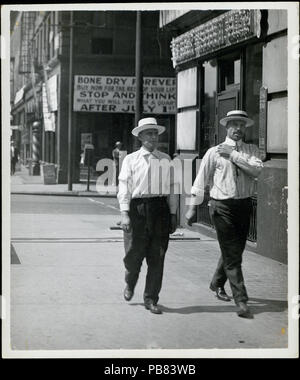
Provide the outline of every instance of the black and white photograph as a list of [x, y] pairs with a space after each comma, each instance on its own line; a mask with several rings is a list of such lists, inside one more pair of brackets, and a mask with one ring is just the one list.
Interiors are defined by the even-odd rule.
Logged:
[[[252, 2], [174, 3], [9, 4], [1, 6], [2, 193], [2, 358], [298, 358], [299, 284], [299, 4], [295, 2]], [[195, 374], [196, 368], [163, 368], [152, 365], [147, 374], [174, 374], [183, 369]], [[127, 374], [133, 377], [147, 370], [132, 366]], [[106, 368], [105, 375], [122, 374], [122, 368]]]

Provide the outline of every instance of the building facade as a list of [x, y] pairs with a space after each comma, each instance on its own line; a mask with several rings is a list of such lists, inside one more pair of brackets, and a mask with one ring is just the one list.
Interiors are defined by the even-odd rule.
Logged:
[[[169, 30], [176, 34], [171, 43], [172, 59], [177, 81], [176, 130], [175, 145], [181, 159], [188, 159], [194, 162], [194, 178], [196, 174], [196, 158], [199, 162], [209, 147], [224, 141], [226, 131], [220, 126], [219, 121], [229, 111], [235, 109], [244, 109], [255, 122], [254, 126], [247, 131], [245, 141], [259, 146], [264, 164], [263, 172], [257, 181], [257, 194], [252, 200], [253, 208], [251, 224], [248, 239], [256, 244], [257, 252], [283, 262], [287, 261], [287, 95], [287, 10], [250, 10], [245, 9], [225, 11], [160, 11], [160, 26], [162, 30]], [[199, 206], [197, 216], [199, 224], [211, 226], [207, 203], [208, 193], [205, 202]], [[187, 193], [181, 195], [180, 217], [183, 224]]]
[[[69, 144], [68, 123], [71, 115], [72, 125], [72, 163], [73, 183], [80, 180], [80, 158], [86, 142], [94, 145], [93, 168], [101, 158], [112, 158], [112, 151], [116, 141], [122, 141], [124, 150], [130, 152], [138, 147], [130, 132], [134, 128], [135, 104], [135, 65], [136, 11], [74, 11], [72, 26], [70, 22], [71, 12], [53, 11], [51, 12], [28, 12], [12, 13], [11, 20], [11, 113], [14, 125], [19, 125], [18, 138], [22, 160], [32, 168], [31, 173], [35, 174], [35, 167], [44, 163], [54, 163], [57, 168], [57, 183], [66, 183], [68, 175], [68, 148]], [[143, 116], [154, 116], [168, 128], [160, 143], [160, 148], [171, 154], [174, 150], [175, 103], [176, 84], [169, 46], [171, 33], [159, 31], [159, 11], [142, 12], [141, 18], [142, 58], [141, 66], [144, 87]], [[70, 46], [71, 26], [73, 30], [73, 58], [70, 62]], [[72, 63], [72, 75], [70, 80], [70, 67]], [[68, 101], [72, 102], [71, 114]]]

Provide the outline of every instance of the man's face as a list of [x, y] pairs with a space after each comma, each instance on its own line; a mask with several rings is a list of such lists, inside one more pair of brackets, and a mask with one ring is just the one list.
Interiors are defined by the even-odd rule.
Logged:
[[235, 141], [239, 141], [240, 140], [244, 137], [246, 128], [245, 126], [245, 122], [242, 120], [229, 120], [226, 127], [227, 131], [227, 137]]
[[157, 147], [158, 141], [158, 131], [155, 129], [147, 129], [149, 130], [145, 130], [139, 133], [138, 137], [142, 144], [147, 150], [152, 151]]

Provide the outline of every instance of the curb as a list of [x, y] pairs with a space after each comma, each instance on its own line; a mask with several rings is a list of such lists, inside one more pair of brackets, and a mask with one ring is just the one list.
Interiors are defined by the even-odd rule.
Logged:
[[93, 192], [89, 193], [78, 191], [58, 192], [53, 192], [31, 191], [11, 191], [11, 195], [33, 195], [54, 196], [63, 196], [84, 197], [99, 197], [116, 198], [116, 195], [110, 194], [100, 194], [96, 192], [95, 193]]

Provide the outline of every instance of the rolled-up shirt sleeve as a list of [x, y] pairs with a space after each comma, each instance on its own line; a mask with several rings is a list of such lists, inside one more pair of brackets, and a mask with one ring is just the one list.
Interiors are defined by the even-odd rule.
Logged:
[[120, 211], [129, 211], [129, 207], [131, 199], [132, 193], [132, 180], [130, 162], [128, 156], [126, 156], [123, 161], [121, 170], [118, 178], [119, 180], [119, 188], [117, 196], [120, 207]]
[[260, 158], [260, 153], [258, 147], [254, 145], [251, 145], [250, 150], [250, 154], [246, 155], [242, 154], [239, 152], [234, 150], [230, 155], [230, 160], [235, 164], [248, 175], [252, 177], [257, 178], [261, 172], [262, 168], [263, 168], [263, 164]]

